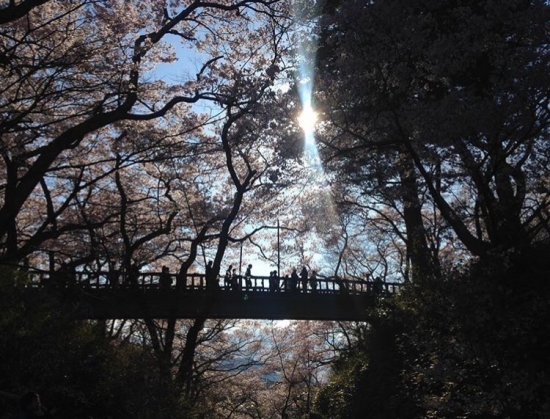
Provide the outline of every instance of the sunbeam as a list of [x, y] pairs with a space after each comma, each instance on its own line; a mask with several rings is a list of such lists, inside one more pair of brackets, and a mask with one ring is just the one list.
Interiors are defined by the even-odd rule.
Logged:
[[[313, 106], [312, 99], [315, 59], [315, 51], [316, 47], [310, 39], [304, 39], [298, 50], [299, 72], [297, 83], [301, 104], [301, 112], [298, 117], [298, 125], [302, 128], [304, 137], [304, 156], [308, 165], [313, 168], [322, 169], [315, 140], [315, 127], [318, 115]], [[320, 173], [324, 178], [324, 172]]]
[[[301, 39], [298, 44], [296, 53], [297, 69], [296, 82], [300, 99], [301, 110], [296, 117], [299, 125], [303, 132], [303, 163], [307, 178], [305, 180], [306, 188], [303, 192], [308, 195], [308, 202], [316, 202], [318, 206], [317, 212], [320, 216], [315, 220], [319, 225], [335, 223], [336, 209], [333, 200], [331, 190], [318, 150], [316, 136], [319, 120], [321, 114], [316, 109], [313, 91], [314, 86], [317, 45], [316, 35], [311, 31], [312, 27], [310, 17], [302, 17], [308, 14], [301, 7], [309, 7], [298, 0], [295, 4], [296, 19], [302, 19], [304, 32], [300, 34]], [[313, 257], [321, 267], [324, 263], [324, 255], [330, 253], [330, 249], [324, 249], [317, 247], [311, 252], [315, 253]]]

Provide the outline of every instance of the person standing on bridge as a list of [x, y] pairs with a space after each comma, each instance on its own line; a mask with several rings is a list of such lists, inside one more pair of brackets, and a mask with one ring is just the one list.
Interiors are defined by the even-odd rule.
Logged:
[[77, 275], [74, 266], [67, 262], [63, 262], [60, 267], [59, 272], [58, 270], [60, 282], [58, 285], [64, 288], [69, 287], [76, 285], [77, 281]]
[[251, 275], [252, 264], [249, 264], [245, 273], [245, 278], [246, 286], [247, 290], [250, 290], [252, 287], [252, 280], [251, 282], [252, 273]]
[[379, 296], [383, 293], [383, 286], [384, 288], [383, 280], [379, 277], [381, 276], [376, 276], [374, 280], [374, 284], [373, 289], [375, 294]]
[[295, 292], [297, 289], [298, 284], [299, 280], [299, 276], [298, 276], [296, 268], [294, 268], [291, 274], [290, 281], [290, 290], [291, 292]]
[[309, 279], [310, 286], [312, 290], [313, 293], [315, 293], [317, 289], [317, 278], [316, 271], [312, 271], [311, 275]]
[[308, 272], [305, 266], [303, 266], [303, 267], [300, 274], [301, 280], [302, 290], [305, 294], [307, 292], [308, 276]]
[[232, 281], [232, 273], [233, 265], [229, 265], [229, 266], [225, 274], [224, 281], [224, 286], [227, 290], [228, 289], [231, 287]]
[[162, 271], [159, 278], [159, 285], [161, 289], [170, 289], [172, 284], [172, 280], [169, 272], [169, 268], [166, 266], [162, 266]]
[[138, 284], [140, 272], [140, 268], [136, 260], [132, 262], [128, 270], [126, 280], [126, 285], [135, 286], [139, 285]]
[[206, 289], [209, 290], [219, 289], [219, 285], [216, 280], [216, 279], [213, 274], [213, 262], [209, 261], [205, 268], [205, 275]]
[[234, 291], [241, 291], [241, 280], [240, 276], [237, 274], [237, 270], [235, 267], [232, 271], [232, 275], [231, 279], [232, 289]]
[[270, 272], [269, 283], [269, 287], [271, 292], [275, 292], [279, 291], [279, 286], [278, 288], [279, 283], [279, 279], [276, 270]]

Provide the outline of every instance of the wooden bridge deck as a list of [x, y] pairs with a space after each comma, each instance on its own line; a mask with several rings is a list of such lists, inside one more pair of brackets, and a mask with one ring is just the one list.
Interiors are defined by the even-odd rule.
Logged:
[[79, 274], [75, 277], [62, 280], [43, 274], [33, 276], [31, 283], [26, 285], [26, 293], [38, 297], [48, 292], [55, 292], [68, 301], [79, 303], [78, 315], [83, 318], [94, 319], [189, 318], [203, 317], [208, 318], [273, 319], [364, 321], [369, 320], [368, 308], [373, 307], [377, 300], [391, 295], [399, 290], [401, 283], [379, 283], [338, 279], [318, 279], [316, 290], [310, 287], [294, 289], [280, 280], [269, 288], [269, 277], [253, 277], [251, 286], [247, 289], [244, 277], [236, 290], [218, 280], [207, 288], [205, 275], [190, 275], [176, 287], [176, 276], [172, 274], [170, 284], [161, 286], [159, 273], [140, 274], [136, 281], [129, 283], [108, 280], [109, 274]]

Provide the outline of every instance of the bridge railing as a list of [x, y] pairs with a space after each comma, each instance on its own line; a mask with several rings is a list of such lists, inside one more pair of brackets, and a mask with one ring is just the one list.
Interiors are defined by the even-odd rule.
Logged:
[[[206, 274], [190, 273], [184, 279], [181, 288], [190, 292], [204, 291], [210, 289], [231, 292], [324, 294], [348, 294], [353, 295], [373, 293], [378, 294], [395, 294], [404, 284], [396, 282], [370, 281], [350, 279], [335, 277], [322, 278], [318, 277], [313, 285], [310, 280], [304, 285], [300, 279], [296, 284], [286, 277], [276, 279], [265, 276], [251, 276], [248, 281], [243, 275], [233, 278], [228, 284], [221, 275], [211, 284], [207, 284]], [[105, 272], [78, 272], [64, 273], [34, 272], [30, 274], [31, 281], [26, 286], [37, 288], [58, 288], [115, 289], [138, 289], [143, 291], [157, 289], [176, 289], [177, 274], [164, 274], [156, 272], [145, 272], [133, 276], [121, 273], [104, 271]]]

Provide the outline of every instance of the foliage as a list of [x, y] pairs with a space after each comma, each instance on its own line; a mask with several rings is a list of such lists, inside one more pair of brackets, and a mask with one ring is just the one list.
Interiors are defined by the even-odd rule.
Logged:
[[[55, 407], [60, 418], [119, 418], [131, 416], [140, 418], [187, 417], [185, 412], [180, 416], [177, 400], [161, 382], [151, 353], [145, 348], [134, 345], [114, 346], [104, 339], [100, 323], [76, 321], [71, 305], [65, 303], [54, 294], [32, 300], [21, 300], [18, 289], [9, 283], [15, 279], [25, 281], [19, 273], [2, 268], [1, 274], [0, 311], [0, 360], [0, 387], [4, 391], [20, 395], [28, 391], [38, 392], [46, 406]], [[12, 412], [16, 411], [15, 403], [11, 408]]]
[[[469, 1], [413, 2], [391, 0], [382, 2], [330, 1], [321, 5], [318, 29], [320, 44], [316, 99], [324, 120], [318, 131], [321, 153], [334, 183], [334, 195], [341, 211], [359, 228], [342, 228], [342, 237], [381, 238], [364, 246], [379, 254], [393, 273], [411, 282], [397, 301], [391, 317], [384, 311], [380, 318], [396, 340], [395, 360], [400, 372], [381, 377], [377, 384], [382, 387], [396, 383], [395, 391], [388, 391], [383, 406], [389, 409], [393, 395], [405, 405], [417, 406], [389, 417], [548, 417], [547, 337], [548, 333], [548, 204], [548, 68], [548, 2], [538, 1]], [[353, 401], [360, 399], [365, 408], [380, 402], [360, 380], [385, 362], [375, 357], [376, 350], [366, 343], [333, 379], [350, 391], [334, 398], [335, 386], [320, 401], [325, 413], [343, 417], [364, 417]], [[371, 273], [374, 263], [367, 255], [360, 263]], [[350, 246], [342, 255], [352, 260], [358, 253]], [[372, 344], [379, 338], [372, 332]]]
[[434, 280], [408, 285], [400, 296], [378, 310], [378, 317], [364, 338], [351, 346], [334, 365], [330, 383], [321, 392], [316, 404], [316, 409], [326, 417], [336, 418], [385, 417], [414, 418], [464, 418], [547, 417], [549, 411], [547, 403], [550, 380], [546, 366], [550, 360], [547, 351], [549, 345], [550, 285], [547, 280], [550, 270], [547, 254], [549, 245], [539, 245], [528, 253], [501, 255], [473, 263], [459, 271], [447, 272], [444, 280]]
[[316, 98], [325, 122], [319, 128], [320, 151], [326, 162], [325, 168], [339, 181], [334, 189], [342, 209], [359, 218], [374, 231], [384, 228], [405, 250], [394, 263], [409, 264], [419, 277], [437, 273], [441, 263], [455, 263], [452, 256], [458, 252], [481, 257], [492, 249], [516, 249], [529, 245], [548, 225], [547, 173], [548, 159], [548, 70], [549, 66], [547, 21], [550, 8], [542, 1], [453, 1], [412, 3], [400, 0], [380, 2], [327, 2], [319, 24], [320, 47]]
[[[238, 2], [178, 3], [146, 5], [141, 2], [83, 0], [66, 4], [53, 1], [4, 5], [2, 9], [13, 17], [0, 23], [1, 118], [0, 207], [0, 260], [19, 264], [26, 257], [33, 266], [49, 264], [52, 270], [64, 262], [93, 269], [107, 265], [112, 269], [127, 269], [134, 260], [142, 267], [167, 256], [177, 266], [189, 255], [192, 241], [204, 230], [198, 244], [208, 246], [222, 233], [221, 260], [234, 220], [252, 219], [262, 212], [241, 197], [246, 191], [267, 203], [277, 184], [272, 175], [280, 166], [277, 152], [279, 139], [273, 134], [276, 117], [287, 107], [273, 81], [285, 67], [281, 60], [289, 45], [282, 42], [288, 31], [288, 6], [285, 2], [248, 0]], [[236, 235], [243, 234], [237, 223]]]
[[402, 418], [413, 417], [418, 409], [403, 383], [401, 375], [405, 356], [399, 350], [398, 340], [403, 331], [403, 324], [396, 319], [394, 304], [384, 304], [384, 307], [377, 310], [378, 314], [373, 313], [373, 318], [378, 318], [370, 325], [347, 325], [348, 333], [354, 336], [349, 346], [332, 365], [332, 372], [329, 384], [323, 387], [316, 398], [315, 409], [323, 418]]
[[[175, 378], [170, 386], [173, 392], [181, 396], [181, 401], [201, 417], [267, 418], [298, 417], [312, 413], [313, 400], [317, 390], [324, 381], [330, 362], [334, 359], [336, 352], [344, 347], [343, 336], [334, 322], [323, 322], [296, 321], [284, 323], [236, 320], [207, 320], [198, 334], [191, 373], [186, 381], [178, 380], [178, 367], [189, 343], [186, 339], [195, 322], [178, 321], [178, 334], [172, 360]], [[136, 328], [133, 332], [132, 339], [149, 346]]]
[[425, 408], [429, 417], [546, 417], [549, 412], [546, 402], [549, 390], [550, 378], [545, 367], [548, 363], [549, 326], [546, 320], [550, 314], [548, 277], [550, 270], [547, 256], [548, 245], [541, 245], [526, 253], [502, 255], [474, 263], [462, 273], [451, 272], [445, 281], [414, 288], [403, 299], [403, 316], [409, 316], [411, 328], [403, 333], [402, 348], [407, 357], [406, 379], [417, 398], [417, 403]]
[[[47, 1], [2, 4], [6, 17], [0, 20], [1, 119], [0, 206], [0, 262], [53, 271], [65, 266], [90, 273], [101, 269], [128, 273], [135, 267], [153, 270], [164, 263], [181, 278], [198, 267], [198, 257], [214, 259], [214, 276], [220, 271], [230, 244], [250, 240], [261, 229], [272, 229], [273, 214], [265, 208], [293, 199], [279, 193], [289, 187], [297, 169], [280, 158], [296, 147], [296, 130], [291, 122], [294, 105], [274, 82], [284, 81], [285, 55], [289, 51], [290, 3], [258, 0], [149, 4], [138, 1], [80, 1], [65, 3]], [[216, 388], [227, 379], [224, 362], [228, 363], [249, 350], [252, 358], [227, 374], [238, 374], [262, 361], [255, 358], [261, 338], [231, 331], [231, 322], [148, 320], [112, 324], [111, 349], [98, 340], [97, 359], [112, 375], [95, 370], [95, 378], [86, 382], [99, 398], [106, 395], [94, 387], [103, 378], [106, 389], [124, 401], [124, 408], [136, 416], [149, 414], [149, 409], [164, 391], [169, 395], [161, 407], [181, 397], [186, 406], [200, 407], [202, 414], [210, 414]], [[135, 388], [137, 384], [158, 383], [146, 398]], [[128, 377], [123, 388], [113, 390], [117, 376]], [[141, 377], [133, 367], [136, 363], [147, 368]], [[71, 323], [66, 332], [81, 329]], [[100, 336], [105, 332], [100, 326], [94, 331]], [[111, 360], [112, 350], [122, 358]], [[106, 402], [105, 408], [121, 409]]]
[[[276, 262], [275, 231], [290, 262], [313, 266], [321, 263], [311, 255], [323, 240], [332, 273], [408, 281], [407, 289], [394, 302], [380, 304], [372, 325], [345, 325], [337, 332], [332, 325], [291, 324], [280, 328], [234, 321], [154, 319], [110, 323], [112, 333], [105, 339], [105, 325], [71, 321], [72, 307], [52, 293], [49, 300], [22, 300], [12, 282], [25, 283], [25, 277], [5, 267], [0, 280], [1, 386], [16, 393], [32, 387], [68, 415], [103, 417], [347, 417], [548, 417], [548, 275], [548, 168], [549, 96], [548, 3], [541, 0], [322, 1], [309, 38], [320, 40], [314, 100], [321, 116], [316, 137], [324, 167], [305, 167], [294, 117], [298, 102], [287, 58], [303, 32], [295, 36], [290, 2], [254, 0], [200, 2], [80, 1], [3, 1], [0, 25], [0, 263], [53, 270], [65, 265], [81, 271], [153, 269], [165, 264], [180, 278], [212, 258], [214, 277], [237, 256], [239, 244], [257, 250], [266, 261]], [[314, 398], [332, 362], [331, 382]], [[264, 231], [269, 244], [256, 239]]]

